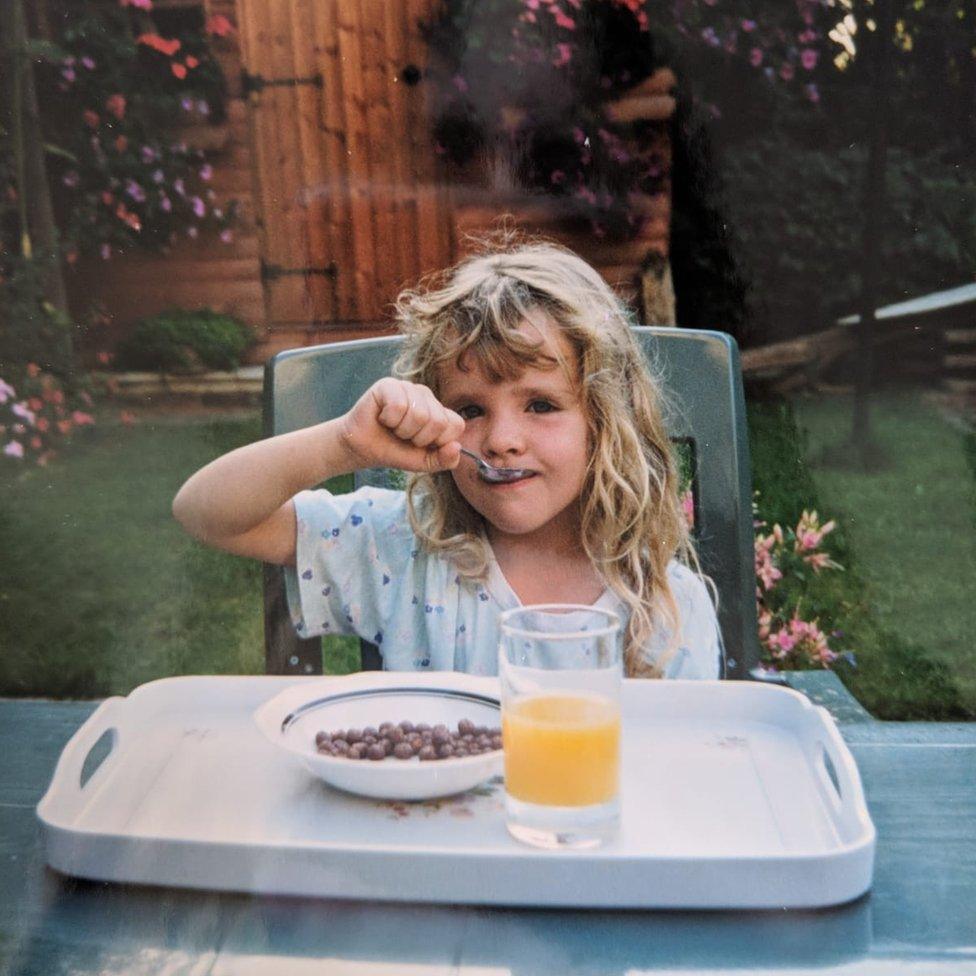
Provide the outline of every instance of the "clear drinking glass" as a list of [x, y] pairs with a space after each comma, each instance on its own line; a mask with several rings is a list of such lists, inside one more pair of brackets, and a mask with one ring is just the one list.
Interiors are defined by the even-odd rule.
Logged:
[[620, 621], [614, 613], [588, 606], [568, 605], [538, 605], [514, 609], [502, 613], [499, 664], [501, 691], [507, 827], [517, 840], [536, 846], [561, 849], [596, 847], [614, 834], [620, 819], [620, 699], [622, 672]]

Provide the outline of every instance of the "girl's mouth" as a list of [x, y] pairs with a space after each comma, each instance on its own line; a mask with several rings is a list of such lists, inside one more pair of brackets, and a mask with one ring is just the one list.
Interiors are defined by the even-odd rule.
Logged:
[[522, 484], [536, 476], [536, 472], [532, 471], [519, 472], [518, 476], [507, 478], [503, 480], [489, 480], [479, 476], [481, 483], [487, 487], [495, 489], [502, 489], [511, 487]]

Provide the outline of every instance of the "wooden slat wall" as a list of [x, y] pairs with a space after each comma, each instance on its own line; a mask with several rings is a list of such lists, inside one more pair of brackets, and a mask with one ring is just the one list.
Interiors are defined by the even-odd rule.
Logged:
[[335, 278], [318, 275], [280, 277], [266, 282], [268, 320], [274, 329], [298, 325], [315, 334], [335, 323], [383, 323], [400, 288], [453, 259], [453, 229], [447, 188], [438, 183], [426, 118], [423, 84], [411, 89], [400, 79], [405, 65], [425, 66], [426, 52], [417, 22], [429, 14], [436, 0], [239, 0], [243, 54], [247, 70], [268, 80], [322, 75], [323, 86], [269, 87], [250, 97], [262, 228], [262, 255], [267, 263], [290, 269], [335, 267]]

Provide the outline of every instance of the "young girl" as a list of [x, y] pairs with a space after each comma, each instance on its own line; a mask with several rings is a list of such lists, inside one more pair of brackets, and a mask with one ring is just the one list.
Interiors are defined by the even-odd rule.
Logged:
[[[624, 623], [625, 672], [631, 676], [717, 678], [721, 645], [714, 608], [699, 574], [678, 500], [676, 471], [661, 414], [660, 394], [629, 328], [628, 314], [611, 289], [587, 263], [559, 246], [540, 242], [473, 256], [422, 289], [402, 293], [396, 315], [406, 340], [392, 376], [376, 382], [345, 416], [235, 450], [192, 475], [174, 500], [174, 515], [203, 543], [284, 566], [292, 618], [301, 636], [351, 632], [378, 645], [387, 669], [423, 669], [497, 673], [498, 617], [504, 609], [535, 603], [575, 603], [613, 609]], [[340, 497], [311, 487], [339, 474], [378, 466], [412, 472], [406, 492], [367, 488]], [[508, 484], [486, 481], [461, 446], [495, 466], [522, 469], [523, 475]]]

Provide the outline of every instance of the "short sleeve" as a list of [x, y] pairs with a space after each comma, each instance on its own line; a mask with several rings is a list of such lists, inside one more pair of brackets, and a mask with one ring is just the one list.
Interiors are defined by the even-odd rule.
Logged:
[[404, 570], [416, 552], [416, 542], [407, 518], [404, 493], [367, 487], [348, 494], [335, 496], [325, 490], [306, 491], [295, 496], [296, 522], [296, 565], [285, 569], [286, 591], [291, 619], [299, 636], [310, 637], [325, 634], [353, 634], [379, 644], [387, 623], [395, 614], [398, 587], [395, 582], [403, 578]]
[[664, 677], [676, 679], [716, 679], [720, 677], [723, 652], [719, 627], [714, 605], [705, 583], [697, 574], [683, 564], [673, 561], [669, 566], [668, 577], [678, 609], [680, 620], [680, 630], [677, 650], [664, 667]]

